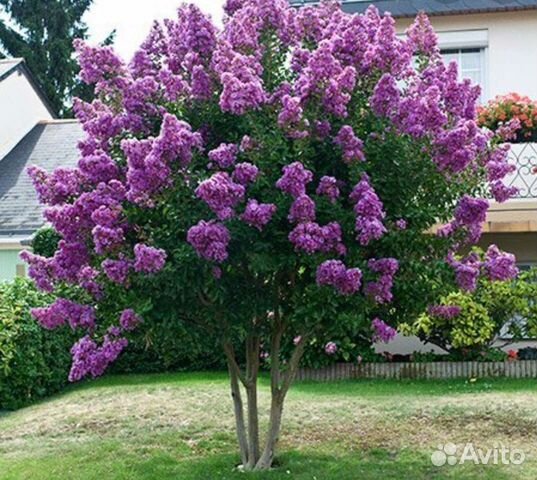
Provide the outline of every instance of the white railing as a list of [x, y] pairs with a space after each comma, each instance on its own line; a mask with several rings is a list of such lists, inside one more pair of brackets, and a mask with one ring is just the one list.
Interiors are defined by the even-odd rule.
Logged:
[[527, 199], [537, 198], [537, 143], [520, 143], [520, 144], [511, 144], [510, 163], [516, 165], [516, 170], [506, 178], [506, 184], [517, 187], [520, 193], [514, 198]]

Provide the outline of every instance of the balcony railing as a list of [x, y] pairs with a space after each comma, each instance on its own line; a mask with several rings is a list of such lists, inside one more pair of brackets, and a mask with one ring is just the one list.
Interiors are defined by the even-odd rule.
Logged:
[[516, 186], [519, 190], [519, 194], [514, 198], [527, 199], [537, 198], [537, 143], [523, 143], [521, 144], [513, 144], [511, 148], [510, 157], [510, 163], [516, 165], [516, 170], [506, 179], [506, 183], [510, 186]]

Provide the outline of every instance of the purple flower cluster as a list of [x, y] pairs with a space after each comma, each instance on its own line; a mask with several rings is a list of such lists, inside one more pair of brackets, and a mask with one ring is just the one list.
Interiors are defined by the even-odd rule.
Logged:
[[135, 329], [139, 324], [143, 320], [136, 313], [133, 309], [126, 309], [121, 313], [120, 318], [120, 325], [123, 330], [127, 331], [131, 331]]
[[258, 178], [259, 174], [259, 169], [254, 165], [250, 163], [244, 162], [236, 165], [232, 175], [233, 180], [239, 184], [245, 186], [254, 182]]
[[519, 193], [519, 189], [517, 187], [513, 186], [510, 187], [505, 185], [502, 181], [496, 181], [490, 184], [490, 189], [491, 193], [495, 200], [499, 203], [503, 203], [510, 199], [514, 197]]
[[127, 181], [129, 189], [127, 196], [130, 201], [143, 205], [147, 205], [151, 195], [170, 185], [170, 177], [174, 163], [178, 163], [180, 167], [186, 167], [192, 159], [194, 149], [200, 150], [202, 146], [202, 139], [200, 133], [193, 133], [190, 126], [186, 122], [180, 121], [173, 115], [165, 114], [162, 123], [160, 135], [152, 140], [124, 140], [121, 145], [123, 151], [127, 158]]
[[296, 139], [308, 137], [309, 133], [307, 129], [309, 126], [309, 122], [303, 118], [303, 110], [301, 106], [300, 98], [296, 97], [292, 97], [289, 95], [284, 95], [282, 99], [282, 109], [279, 114], [278, 119], [278, 125], [287, 131], [289, 136]]
[[386, 215], [383, 209], [383, 205], [370, 183], [369, 177], [364, 173], [361, 180], [354, 188], [349, 197], [351, 201], [355, 204], [354, 209], [356, 216], [356, 222], [355, 229], [358, 234], [357, 238], [362, 246], [367, 246], [371, 241], [380, 239], [387, 231], [382, 221]]
[[245, 186], [234, 182], [227, 172], [217, 172], [208, 179], [200, 183], [195, 192], [198, 198], [202, 199], [217, 216], [221, 220], [226, 220], [233, 217], [235, 213], [235, 207], [244, 199], [245, 193]]
[[486, 215], [489, 205], [485, 199], [473, 198], [467, 195], [462, 197], [455, 211], [455, 221], [460, 225], [471, 225], [475, 223], [482, 223], [486, 221]]
[[79, 171], [83, 174], [86, 180], [94, 184], [97, 184], [101, 182], [106, 182], [118, 178], [120, 174], [120, 169], [111, 157], [107, 153], [98, 151], [92, 154], [88, 155], [81, 158], [78, 164]]
[[270, 221], [278, 208], [273, 204], [263, 204], [254, 199], [250, 199], [247, 204], [244, 213], [240, 216], [241, 220], [251, 226], [257, 228], [260, 232]]
[[31, 311], [32, 316], [45, 328], [51, 330], [64, 325], [69, 324], [73, 329], [78, 328], [91, 329], [95, 327], [95, 312], [93, 307], [79, 304], [63, 298], [59, 298], [53, 304], [48, 307], [40, 308], [33, 308]]
[[77, 276], [77, 280], [81, 288], [90, 294], [95, 300], [100, 300], [103, 296], [103, 289], [102, 285], [97, 282], [97, 277], [98, 279], [100, 273], [99, 270], [89, 266], [85, 266], [78, 271]]
[[140, 243], [135, 245], [134, 250], [134, 268], [136, 272], [142, 272], [148, 274], [153, 274], [159, 272], [164, 267], [167, 256], [166, 252], [164, 250], [156, 248]]
[[443, 319], [450, 320], [459, 316], [462, 310], [461, 307], [454, 305], [434, 305], [428, 307], [428, 314], [434, 317], [442, 318]]
[[320, 42], [316, 50], [309, 54], [305, 66], [301, 71], [296, 83], [296, 90], [300, 93], [300, 97], [303, 103], [320, 95], [322, 105], [327, 113], [343, 118], [348, 115], [347, 106], [351, 99], [351, 93], [355, 86], [357, 73], [355, 67], [350, 65], [344, 66], [340, 60], [334, 55], [332, 41], [327, 39]]
[[88, 84], [96, 84], [98, 91], [108, 91], [112, 86], [110, 84], [112, 80], [125, 74], [125, 67], [123, 63], [115, 53], [111, 47], [91, 47], [79, 39], [74, 40], [74, 46], [77, 53], [81, 69], [80, 76], [83, 81]]
[[465, 291], [472, 292], [476, 290], [481, 268], [481, 262], [479, 257], [476, 253], [472, 253], [460, 260], [458, 260], [451, 254], [448, 255], [447, 261], [450, 266], [454, 269], [457, 283], [460, 288]]
[[488, 175], [488, 180], [491, 182], [495, 182], [503, 179], [508, 175], [512, 173], [516, 170], [516, 166], [508, 161], [509, 158], [510, 144], [505, 144], [490, 152], [486, 160], [486, 167]]
[[343, 160], [347, 163], [351, 163], [355, 161], [365, 161], [365, 156], [363, 150], [363, 143], [355, 134], [351, 126], [345, 125], [340, 130], [338, 134], [334, 139], [334, 143], [342, 149], [343, 153]]
[[82, 287], [90, 289], [90, 293], [97, 293], [98, 288], [93, 278], [87, 279], [87, 270], [89, 258], [89, 253], [86, 246], [81, 242], [77, 241], [69, 242], [61, 239], [57, 250], [53, 257], [49, 258], [45, 258], [26, 251], [21, 252], [20, 257], [29, 264], [29, 275], [34, 281], [39, 289], [46, 292], [53, 292], [56, 281], [57, 282], [63, 281], [71, 283], [80, 283]]
[[391, 327], [382, 320], [376, 317], [372, 322], [371, 326], [374, 332], [373, 337], [373, 342], [379, 342], [388, 343], [392, 341], [395, 337], [397, 333], [395, 329]]
[[102, 345], [98, 347], [97, 343], [88, 336], [83, 337], [72, 347], [71, 352], [73, 360], [72, 366], [69, 375], [69, 379], [72, 383], [78, 381], [89, 375], [95, 378], [102, 375], [111, 363], [115, 361], [128, 344], [128, 341], [124, 338], [116, 338], [112, 335], [106, 335]]
[[92, 231], [93, 240], [96, 253], [101, 254], [101, 255], [112, 251], [123, 245], [125, 238], [124, 230], [121, 228], [112, 228], [96, 225]]
[[418, 51], [430, 57], [419, 73], [411, 69], [402, 72], [405, 80], [406, 88], [399, 88], [401, 78], [391, 73], [385, 73], [380, 79], [374, 89], [370, 104], [375, 114], [389, 119], [397, 131], [419, 138], [427, 137], [431, 141], [433, 158], [439, 170], [447, 176], [463, 172], [487, 152], [487, 147], [490, 135], [479, 129], [476, 122], [476, 103], [480, 92], [478, 87], [471, 85], [470, 81], [459, 81], [456, 63], [445, 66], [437, 53], [436, 40], [424, 16], [420, 16], [409, 30], [409, 51]]
[[59, 168], [49, 175], [42, 168], [35, 166], [28, 167], [28, 172], [38, 196], [40, 202], [50, 205], [58, 205], [64, 203], [70, 198], [80, 194], [82, 188], [83, 176], [80, 171], [71, 169]]
[[333, 251], [339, 255], [346, 255], [346, 248], [342, 241], [342, 231], [340, 225], [336, 222], [332, 222], [322, 227], [314, 222], [299, 223], [290, 233], [289, 238], [290, 242], [294, 244], [296, 251], [303, 251], [309, 254], [320, 252], [328, 253]]
[[315, 221], [316, 215], [316, 208], [315, 203], [307, 194], [302, 194], [295, 199], [291, 207], [290, 212], [288, 218], [290, 222], [294, 223], [311, 222]]
[[[232, 45], [253, 38], [243, 31], [241, 37], [222, 39], [213, 55], [212, 65], [222, 87], [219, 104], [222, 111], [238, 115], [242, 115], [249, 111], [257, 110], [267, 102], [267, 94], [264, 89], [262, 77], [263, 69], [259, 61], [259, 54], [245, 54], [241, 49], [242, 45]], [[245, 18], [245, 23], [239, 26], [240, 21], [238, 16], [243, 10], [242, 8], [229, 24], [228, 34], [235, 36], [235, 32], [229, 31], [234, 26], [241, 29], [250, 27], [257, 28], [251, 23], [251, 19]], [[250, 47], [258, 50], [257, 38]]]
[[385, 258], [383, 259], [372, 259], [368, 261], [368, 265], [369, 269], [376, 273], [379, 273], [380, 275], [377, 281], [367, 283], [365, 287], [365, 293], [372, 298], [378, 304], [389, 303], [393, 300], [392, 287], [393, 289], [394, 279], [395, 275], [399, 269], [399, 263], [396, 259], [390, 258]]
[[408, 226], [408, 224], [406, 220], [404, 219], [398, 219], [395, 223], [396, 228], [399, 230], [406, 230]]
[[341, 295], [351, 295], [358, 292], [360, 290], [362, 277], [362, 272], [357, 268], [347, 268], [343, 262], [336, 260], [329, 260], [324, 262], [317, 268], [316, 279], [318, 285], [321, 286], [325, 285], [334, 287]]
[[317, 195], [324, 196], [330, 199], [331, 203], [335, 203], [340, 195], [340, 190], [338, 186], [338, 182], [335, 177], [327, 176], [323, 176], [320, 180], [318, 187], [316, 191]]
[[439, 53], [438, 44], [438, 38], [427, 16], [421, 11], [417, 16], [413, 24], [407, 29], [406, 34], [416, 53], [432, 56]]
[[199, 256], [208, 260], [220, 263], [224, 262], [228, 257], [227, 249], [231, 238], [228, 230], [223, 224], [214, 222], [207, 222], [202, 220], [196, 225], [190, 228], [187, 235], [187, 240], [194, 248]]
[[219, 147], [209, 152], [208, 155], [210, 161], [215, 163], [219, 167], [224, 169], [230, 167], [234, 165], [239, 151], [238, 146], [234, 144], [221, 144]]
[[483, 265], [486, 274], [490, 280], [497, 281], [501, 281], [512, 280], [518, 276], [519, 271], [516, 265], [516, 259], [514, 255], [509, 253], [503, 252], [495, 245], [490, 245], [486, 253]]
[[502, 140], [506, 142], [516, 139], [518, 132], [521, 127], [521, 123], [519, 118], [514, 118], [497, 128], [496, 132], [495, 132], [498, 137]]
[[338, 347], [336, 343], [334, 342], [328, 342], [325, 346], [325, 353], [328, 355], [334, 355], [337, 353], [338, 349]]
[[464, 195], [459, 201], [454, 213], [454, 220], [439, 229], [437, 235], [445, 237], [450, 236], [458, 230], [464, 231], [466, 235], [466, 240], [470, 243], [476, 243], [482, 235], [482, 226], [486, 220], [487, 213], [489, 206], [489, 202], [484, 199], [470, 197], [469, 195]]
[[104, 260], [101, 265], [104, 272], [110, 281], [121, 285], [125, 285], [127, 281], [128, 277], [132, 264], [129, 260], [123, 258], [118, 260], [108, 259]]
[[313, 173], [305, 168], [303, 164], [299, 162], [295, 162], [284, 167], [283, 168], [283, 175], [276, 183], [277, 188], [290, 195], [296, 198], [297, 197], [306, 193], [306, 187], [313, 179]]

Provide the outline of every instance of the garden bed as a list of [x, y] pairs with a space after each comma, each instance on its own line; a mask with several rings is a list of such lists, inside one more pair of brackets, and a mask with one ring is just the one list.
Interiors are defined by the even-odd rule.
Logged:
[[402, 379], [406, 378], [417, 379], [472, 378], [502, 377], [515, 378], [537, 378], [537, 360], [523, 360], [521, 361], [483, 362], [473, 361], [451, 362], [422, 362], [364, 363], [360, 364], [340, 363], [327, 367], [316, 369], [302, 368], [297, 373], [297, 380], [306, 380], [329, 381], [364, 378], [371, 379], [379, 378], [384, 379]]

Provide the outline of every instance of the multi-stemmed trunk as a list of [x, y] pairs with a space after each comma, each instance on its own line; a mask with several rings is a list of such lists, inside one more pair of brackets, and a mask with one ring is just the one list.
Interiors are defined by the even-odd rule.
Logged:
[[[298, 342], [284, 372], [281, 371], [280, 361], [281, 339], [285, 329], [277, 317], [272, 335], [270, 352], [271, 360], [271, 402], [267, 434], [262, 445], [260, 441], [258, 403], [258, 383], [260, 348], [260, 337], [250, 336], [246, 341], [246, 369], [242, 370], [237, 362], [233, 347], [230, 342], [224, 345], [230, 376], [231, 394], [233, 400], [237, 435], [242, 465], [245, 470], [266, 470], [272, 466], [279, 437], [284, 403], [288, 391], [298, 368], [304, 347], [304, 337]], [[246, 416], [241, 390], [241, 384], [246, 392]]]

